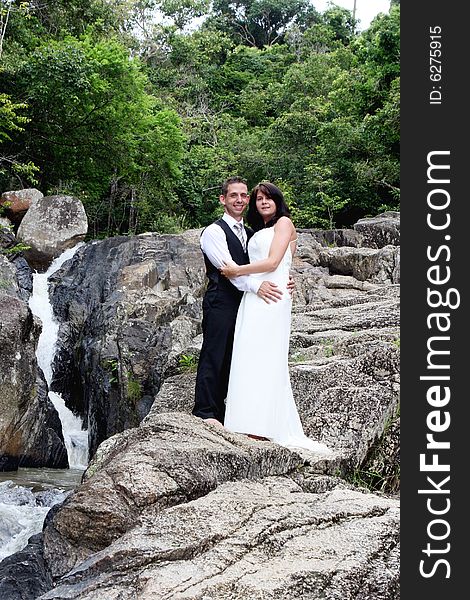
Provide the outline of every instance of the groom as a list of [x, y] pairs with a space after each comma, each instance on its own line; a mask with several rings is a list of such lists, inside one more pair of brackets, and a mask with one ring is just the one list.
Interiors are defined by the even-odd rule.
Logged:
[[[195, 392], [195, 402], [192, 414], [213, 423], [223, 424], [225, 412], [225, 400], [227, 393], [236, 317], [244, 290], [255, 293], [266, 302], [277, 301], [282, 297], [282, 291], [273, 282], [263, 281], [260, 286], [259, 280], [251, 276], [241, 276], [230, 280], [221, 275], [219, 268], [231, 259], [238, 264], [247, 264], [249, 260], [247, 250], [247, 242], [253, 234], [252, 230], [244, 226], [242, 215], [249, 201], [249, 195], [246, 181], [240, 177], [232, 177], [224, 181], [219, 199], [224, 208], [224, 216], [204, 229], [200, 241], [206, 268], [206, 274], [209, 281], [203, 301], [203, 342], [198, 364]], [[288, 288], [294, 288], [292, 282]]]

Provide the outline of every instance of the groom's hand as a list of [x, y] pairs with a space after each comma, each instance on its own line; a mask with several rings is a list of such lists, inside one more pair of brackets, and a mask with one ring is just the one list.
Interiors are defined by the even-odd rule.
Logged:
[[258, 290], [257, 295], [261, 298], [267, 303], [271, 303], [271, 301], [276, 302], [282, 298], [282, 292], [279, 287], [275, 284], [271, 282], [267, 281], [263, 281], [261, 285]]
[[289, 280], [287, 284], [287, 289], [292, 297], [294, 293], [295, 289], [295, 283], [293, 278], [292, 275], [289, 275]]

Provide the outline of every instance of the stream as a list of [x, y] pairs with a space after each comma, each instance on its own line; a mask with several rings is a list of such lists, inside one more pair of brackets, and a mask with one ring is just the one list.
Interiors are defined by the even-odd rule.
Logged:
[[[14, 472], [0, 472], [0, 560], [24, 548], [27, 544], [29, 537], [41, 531], [46, 514], [52, 506], [63, 501], [79, 483], [88, 461], [88, 432], [83, 426], [82, 420], [68, 409], [59, 393], [49, 391], [49, 397], [57, 411], [61, 422], [65, 444], [68, 453], [69, 469], [21, 468]], [[71, 259], [81, 243], [72, 248], [68, 249], [55, 259], [45, 273], [34, 273], [33, 278], [33, 290], [29, 303], [32, 313], [42, 321], [42, 328], [36, 351], [36, 356], [39, 367], [43, 370], [49, 390], [52, 379], [52, 366], [59, 329], [59, 325], [54, 318], [52, 306], [49, 299], [48, 278], [59, 269], [65, 261]]]

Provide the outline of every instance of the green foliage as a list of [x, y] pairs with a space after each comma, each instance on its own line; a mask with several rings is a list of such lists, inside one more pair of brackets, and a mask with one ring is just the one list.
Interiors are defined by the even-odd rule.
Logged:
[[178, 360], [178, 365], [180, 372], [195, 372], [197, 368], [198, 361], [197, 357], [191, 354], [187, 355], [182, 353]]
[[324, 356], [328, 358], [334, 355], [333, 341], [329, 340], [324, 340], [322, 343], [324, 354]]
[[129, 373], [127, 381], [127, 397], [134, 403], [141, 399], [142, 393], [142, 386], [139, 381], [135, 379], [131, 373]]
[[306, 353], [300, 350], [296, 350], [290, 357], [289, 362], [293, 364], [304, 363], [308, 361], [308, 357]]
[[377, 491], [385, 493], [395, 493], [399, 490], [400, 478], [400, 466], [398, 457], [389, 456], [390, 450], [385, 449], [387, 445], [386, 441], [392, 426], [400, 418], [400, 407], [399, 405], [384, 425], [384, 430], [380, 438], [376, 442], [372, 448], [367, 459], [364, 464], [347, 475], [346, 479], [355, 485], [366, 488], [371, 491]]
[[29, 119], [25, 116], [17, 113], [26, 108], [26, 103], [13, 103], [7, 94], [1, 93], [0, 96], [0, 142], [7, 140], [11, 140], [10, 132], [25, 130], [22, 124], [28, 123]]
[[283, 35], [288, 27], [297, 22], [304, 23], [315, 17], [317, 13], [310, 6], [308, 0], [239, 0], [235, 2], [228, 0], [214, 0], [213, 5], [213, 15], [209, 22], [209, 26], [221, 29], [229, 34], [238, 43], [262, 48], [283, 40]]
[[398, 465], [393, 474], [386, 475], [373, 469], [355, 469], [350, 475], [346, 477], [346, 480], [356, 486], [361, 487], [373, 492], [393, 493], [397, 491], [397, 485], [399, 485], [400, 477], [400, 468]]
[[28, 245], [23, 243], [18, 243], [8, 248], [0, 248], [0, 253], [7, 256], [11, 256], [14, 255], [19, 254], [24, 251], [28, 250], [32, 247]]
[[[4, 93], [0, 93], [0, 143], [10, 142], [13, 135], [24, 131], [24, 127], [31, 120], [20, 112], [28, 108], [24, 102], [16, 103], [12, 102], [11, 97]], [[23, 178], [27, 179], [33, 183], [37, 183], [36, 174], [40, 169], [30, 160], [26, 161], [20, 159], [21, 153], [14, 153], [6, 152], [0, 154], [0, 180], [10, 181], [14, 176], [22, 185]]]
[[[222, 211], [218, 200], [220, 183], [230, 174], [244, 175], [250, 187], [264, 179], [275, 181], [286, 194], [296, 226], [328, 228], [350, 226], [360, 217], [399, 208], [400, 74], [400, 4], [392, 3], [389, 14], [376, 17], [367, 31], [357, 33], [351, 12], [332, 4], [321, 14], [306, 0], [151, 0], [54, 0], [45, 4], [35, 0], [13, 4], [4, 30], [0, 74], [0, 185], [4, 190], [34, 185], [46, 193], [70, 193], [82, 199], [90, 224], [90, 238], [152, 230], [169, 233], [208, 224]], [[163, 23], [153, 19], [156, 8], [166, 17]], [[196, 26], [192, 20], [203, 15], [207, 18]]]
[[[179, 177], [179, 163], [182, 155], [183, 137], [176, 112], [161, 107], [155, 98], [146, 92], [147, 80], [138, 61], [130, 59], [124, 47], [117, 40], [109, 39], [96, 42], [87, 35], [79, 40], [70, 36], [61, 41], [49, 41], [38, 47], [16, 73], [16, 92], [29, 100], [29, 123], [24, 125], [25, 133], [17, 138], [12, 146], [22, 147], [24, 153], [34, 157], [41, 171], [40, 186], [48, 192], [73, 193], [82, 198], [93, 227], [97, 230], [106, 227], [108, 234], [134, 229], [141, 209], [141, 226], [145, 227], [151, 220], [147, 214], [157, 209]], [[153, 185], [151, 194], [144, 192]]]
[[157, 232], [169, 234], [174, 234], [181, 233], [187, 229], [188, 229], [188, 220], [185, 214], [168, 214], [161, 212], [151, 223], [150, 229]]
[[119, 368], [119, 363], [117, 359], [105, 359], [103, 362], [103, 367], [104, 371], [108, 374], [108, 381], [112, 384], [118, 382]]
[[200, 17], [209, 11], [210, 0], [161, 0], [159, 8], [164, 15], [172, 18], [176, 27], [183, 28], [191, 22], [195, 18]]

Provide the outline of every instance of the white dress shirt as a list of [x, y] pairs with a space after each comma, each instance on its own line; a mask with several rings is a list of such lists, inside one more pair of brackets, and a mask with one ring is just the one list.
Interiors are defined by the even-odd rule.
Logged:
[[[203, 252], [208, 258], [211, 263], [217, 268], [221, 268], [223, 264], [233, 260], [230, 254], [227, 243], [225, 232], [219, 225], [214, 223], [205, 228], [200, 239], [200, 245]], [[231, 283], [242, 292], [249, 291], [256, 294], [261, 284], [260, 280], [249, 275], [230, 278]], [[238, 222], [232, 217], [225, 212], [222, 217], [232, 229], [235, 235], [237, 235], [232, 226]]]

